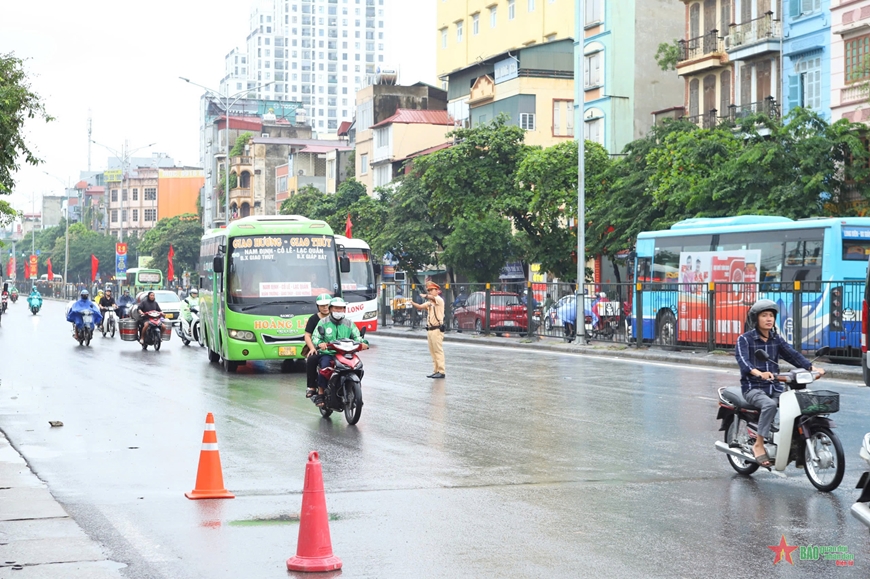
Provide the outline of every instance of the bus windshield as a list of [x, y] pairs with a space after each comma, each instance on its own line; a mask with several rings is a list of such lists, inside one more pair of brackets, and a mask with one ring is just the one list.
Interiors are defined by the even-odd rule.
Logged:
[[330, 236], [315, 235], [271, 234], [265, 235], [236, 237], [231, 239], [227, 263], [227, 304], [238, 306], [247, 306], [278, 302], [294, 302], [293, 298], [309, 298], [305, 302], [322, 293], [336, 294], [338, 287], [338, 274], [333, 240]]
[[375, 280], [370, 255], [370, 251], [366, 249], [349, 248], [344, 251], [350, 262], [350, 272], [341, 274], [343, 292], [364, 295], [375, 292]]

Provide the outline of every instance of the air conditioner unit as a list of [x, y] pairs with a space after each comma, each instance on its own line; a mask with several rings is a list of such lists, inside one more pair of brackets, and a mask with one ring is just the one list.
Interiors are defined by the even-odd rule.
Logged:
[[267, 138], [269, 138], [269, 133], [262, 133], [261, 136]]

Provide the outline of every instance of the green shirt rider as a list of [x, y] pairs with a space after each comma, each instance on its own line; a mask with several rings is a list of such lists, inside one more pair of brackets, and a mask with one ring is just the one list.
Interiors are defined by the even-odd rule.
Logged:
[[198, 301], [198, 288], [191, 288], [187, 297], [181, 302], [181, 312], [182, 318], [186, 321], [188, 325], [192, 323], [193, 319], [191, 308], [199, 310]]
[[[328, 349], [328, 344], [335, 341], [349, 338], [362, 344], [362, 350], [368, 349], [368, 342], [362, 338], [356, 325], [345, 317], [347, 303], [341, 298], [333, 298], [330, 302], [330, 315], [320, 321], [312, 335], [312, 343], [322, 354], [319, 365], [321, 369], [330, 365], [334, 360], [335, 351]], [[323, 395], [327, 384], [324, 377], [318, 372], [318, 394], [312, 397], [313, 402], [318, 406], [323, 406], [325, 401]]]

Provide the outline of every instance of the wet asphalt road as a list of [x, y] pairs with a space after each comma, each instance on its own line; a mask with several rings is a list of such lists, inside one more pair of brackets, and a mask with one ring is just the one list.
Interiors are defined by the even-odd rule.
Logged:
[[[343, 578], [465, 577], [866, 577], [870, 571], [870, 534], [848, 513], [863, 464], [857, 455], [863, 433], [870, 430], [870, 390], [831, 380], [824, 385], [841, 393], [841, 411], [835, 418], [846, 450], [847, 470], [843, 485], [830, 495], [817, 492], [802, 473], [790, 466], [785, 480], [763, 472], [746, 479], [736, 475], [712, 444], [722, 437], [716, 420], [715, 388], [735, 382], [736, 372], [461, 345], [446, 344], [448, 378], [439, 382], [425, 378], [432, 368], [425, 342], [370, 335], [374, 348], [362, 354], [367, 371], [363, 384], [366, 405], [359, 426], [349, 427], [339, 414], [325, 421], [304, 395], [304, 374], [258, 363], [230, 376], [208, 361], [203, 349], [182, 346], [176, 334], [161, 352], [142, 352], [137, 344], [97, 336], [89, 349], [71, 339], [60, 302], [47, 302], [39, 316], [31, 316], [21, 303], [11, 306], [0, 328], [4, 364], [0, 370], [0, 427], [79, 524], [134, 578], [287, 577], [285, 559], [295, 554], [298, 524], [291, 520], [300, 509], [306, 457], [314, 448], [321, 453], [334, 552], [344, 561]], [[215, 414], [225, 484], [238, 498], [224, 501], [188, 501], [183, 493], [193, 488], [206, 412]], [[853, 568], [837, 568], [832, 562], [799, 560], [774, 566], [770, 548], [784, 535], [789, 545], [845, 545], [855, 557]], [[63, 428], [50, 428], [48, 420], [63, 420]]]

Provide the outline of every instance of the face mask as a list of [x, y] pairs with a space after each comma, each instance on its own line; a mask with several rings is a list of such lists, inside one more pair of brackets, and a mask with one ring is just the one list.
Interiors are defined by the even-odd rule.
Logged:
[[334, 320], [339, 321], [343, 320], [345, 316], [345, 312], [332, 312], [331, 315]]

